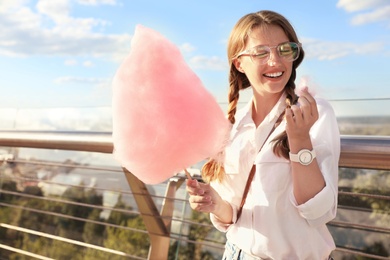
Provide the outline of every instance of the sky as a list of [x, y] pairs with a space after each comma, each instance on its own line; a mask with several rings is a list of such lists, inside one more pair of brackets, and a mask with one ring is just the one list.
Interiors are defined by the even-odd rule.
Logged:
[[[140, 24], [159, 32], [178, 47], [189, 66], [199, 77], [205, 86], [222, 105], [227, 100], [228, 78], [228, 67], [226, 55], [226, 44], [230, 31], [239, 18], [248, 13], [266, 9], [281, 13], [292, 23], [307, 55], [298, 70], [297, 84], [303, 78], [309, 78], [308, 85], [316, 89], [321, 96], [331, 101], [339, 114], [355, 114], [374, 113], [389, 115], [388, 109], [382, 109], [390, 104], [390, 0], [324, 0], [320, 1], [304, 0], [245, 0], [237, 1], [215, 0], [166, 0], [162, 1], [134, 0], [0, 0], [0, 109], [49, 108], [111, 107], [111, 83], [116, 71], [125, 57], [129, 54], [131, 41], [136, 25]], [[243, 96], [242, 103], [248, 97]]]

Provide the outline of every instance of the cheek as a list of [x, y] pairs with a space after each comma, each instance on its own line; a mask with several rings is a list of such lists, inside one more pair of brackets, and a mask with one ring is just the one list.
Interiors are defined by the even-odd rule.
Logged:
[[249, 61], [241, 63], [241, 67], [248, 78], [254, 78], [252, 77], [260, 78], [265, 72], [265, 67], [263, 66], [256, 66], [255, 63], [254, 65], [250, 59]]
[[285, 76], [287, 79], [287, 80], [291, 77], [292, 71], [293, 69], [292, 64], [286, 64], [285, 68], [286, 68], [285, 72]]
[[252, 67], [252, 68], [246, 70], [245, 73], [249, 81], [253, 84], [255, 84], [262, 81], [263, 73], [264, 73], [260, 68], [256, 68]]
[[241, 72], [246, 73], [247, 73], [251, 70], [253, 69], [253, 66], [252, 62], [249, 57], [242, 57], [241, 60], [242, 61], [237, 64], [237, 65]]

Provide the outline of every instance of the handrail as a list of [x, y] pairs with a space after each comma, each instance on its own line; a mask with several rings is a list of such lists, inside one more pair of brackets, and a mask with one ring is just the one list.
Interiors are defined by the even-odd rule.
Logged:
[[[27, 148], [50, 149], [81, 151], [104, 153], [110, 154], [113, 150], [112, 133], [108, 132], [84, 132], [30, 131], [0, 131], [0, 147], [22, 147]], [[339, 167], [384, 170], [390, 170], [390, 136], [349, 136], [343, 135], [341, 138], [341, 151]], [[162, 221], [170, 216], [160, 215], [151, 205], [152, 201], [147, 202], [143, 201], [142, 203], [148, 206], [140, 212], [144, 219], [148, 219], [150, 229], [154, 229], [158, 225], [160, 230], [157, 234], [148, 230], [149, 235], [155, 235], [154, 241], [160, 240], [162, 245], [162, 250], [166, 250], [163, 239], [166, 239], [166, 228], [169, 227], [169, 223], [156, 221], [158, 218]], [[145, 200], [146, 197], [150, 197], [142, 183], [132, 178], [124, 168], [129, 185], [135, 185], [132, 189], [140, 200]], [[0, 162], [19, 162], [21, 159], [16, 159], [6, 154], [0, 154]], [[329, 224], [337, 226], [344, 226], [346, 223], [333, 221]], [[389, 233], [389, 229], [377, 229], [382, 232]], [[150, 212], [153, 212], [158, 215], [153, 219]], [[359, 228], [366, 228], [366, 226], [356, 225]], [[173, 184], [171, 188], [175, 188], [178, 184]], [[386, 195], [385, 199], [389, 199]]]
[[[113, 149], [112, 136], [111, 132], [85, 132], [77, 131], [73, 132], [41, 131], [0, 131], [0, 146], [11, 147], [19, 147], [38, 148], [66, 150], [83, 151], [105, 153], [112, 153]], [[340, 167], [357, 168], [384, 170], [390, 170], [390, 136], [359, 136], [341, 135], [341, 152], [339, 164]]]
[[382, 170], [390, 170], [390, 136], [341, 136], [341, 153], [339, 165], [340, 167], [357, 168], [371, 169]]
[[70, 131], [71, 132], [63, 131], [0, 131], [0, 146], [11, 147], [39, 148], [50, 149], [70, 150], [77, 151], [97, 152], [104, 153], [112, 153], [113, 149], [112, 138], [112, 134], [108, 132], [84, 132], [80, 131], [76, 132]]

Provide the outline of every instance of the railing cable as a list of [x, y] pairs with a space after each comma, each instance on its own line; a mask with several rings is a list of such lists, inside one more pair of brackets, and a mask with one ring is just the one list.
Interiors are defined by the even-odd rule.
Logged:
[[29, 229], [19, 227], [3, 223], [0, 223], [1, 227], [18, 231], [31, 234], [34, 235], [52, 239], [72, 244], [97, 250], [109, 253], [127, 257], [131, 257], [133, 259], [146, 259], [144, 258], [143, 258], [127, 254], [123, 252], [116, 250], [110, 249], [79, 241], [62, 237], [49, 234]]

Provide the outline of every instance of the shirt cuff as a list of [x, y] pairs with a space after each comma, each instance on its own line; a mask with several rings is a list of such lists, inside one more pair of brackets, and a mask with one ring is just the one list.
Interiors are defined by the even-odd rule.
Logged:
[[215, 228], [221, 232], [227, 232], [232, 224], [236, 223], [237, 219], [237, 209], [234, 205], [230, 204], [233, 211], [232, 214], [232, 223], [227, 224], [223, 222], [220, 221], [214, 214], [210, 213], [210, 219]]
[[336, 204], [336, 198], [334, 193], [330, 186], [325, 186], [322, 190], [311, 199], [305, 203], [298, 205], [294, 196], [292, 192], [290, 195], [290, 199], [293, 204], [298, 210], [301, 216], [309, 221], [318, 219], [322, 217], [327, 214], [330, 210], [334, 208]]

